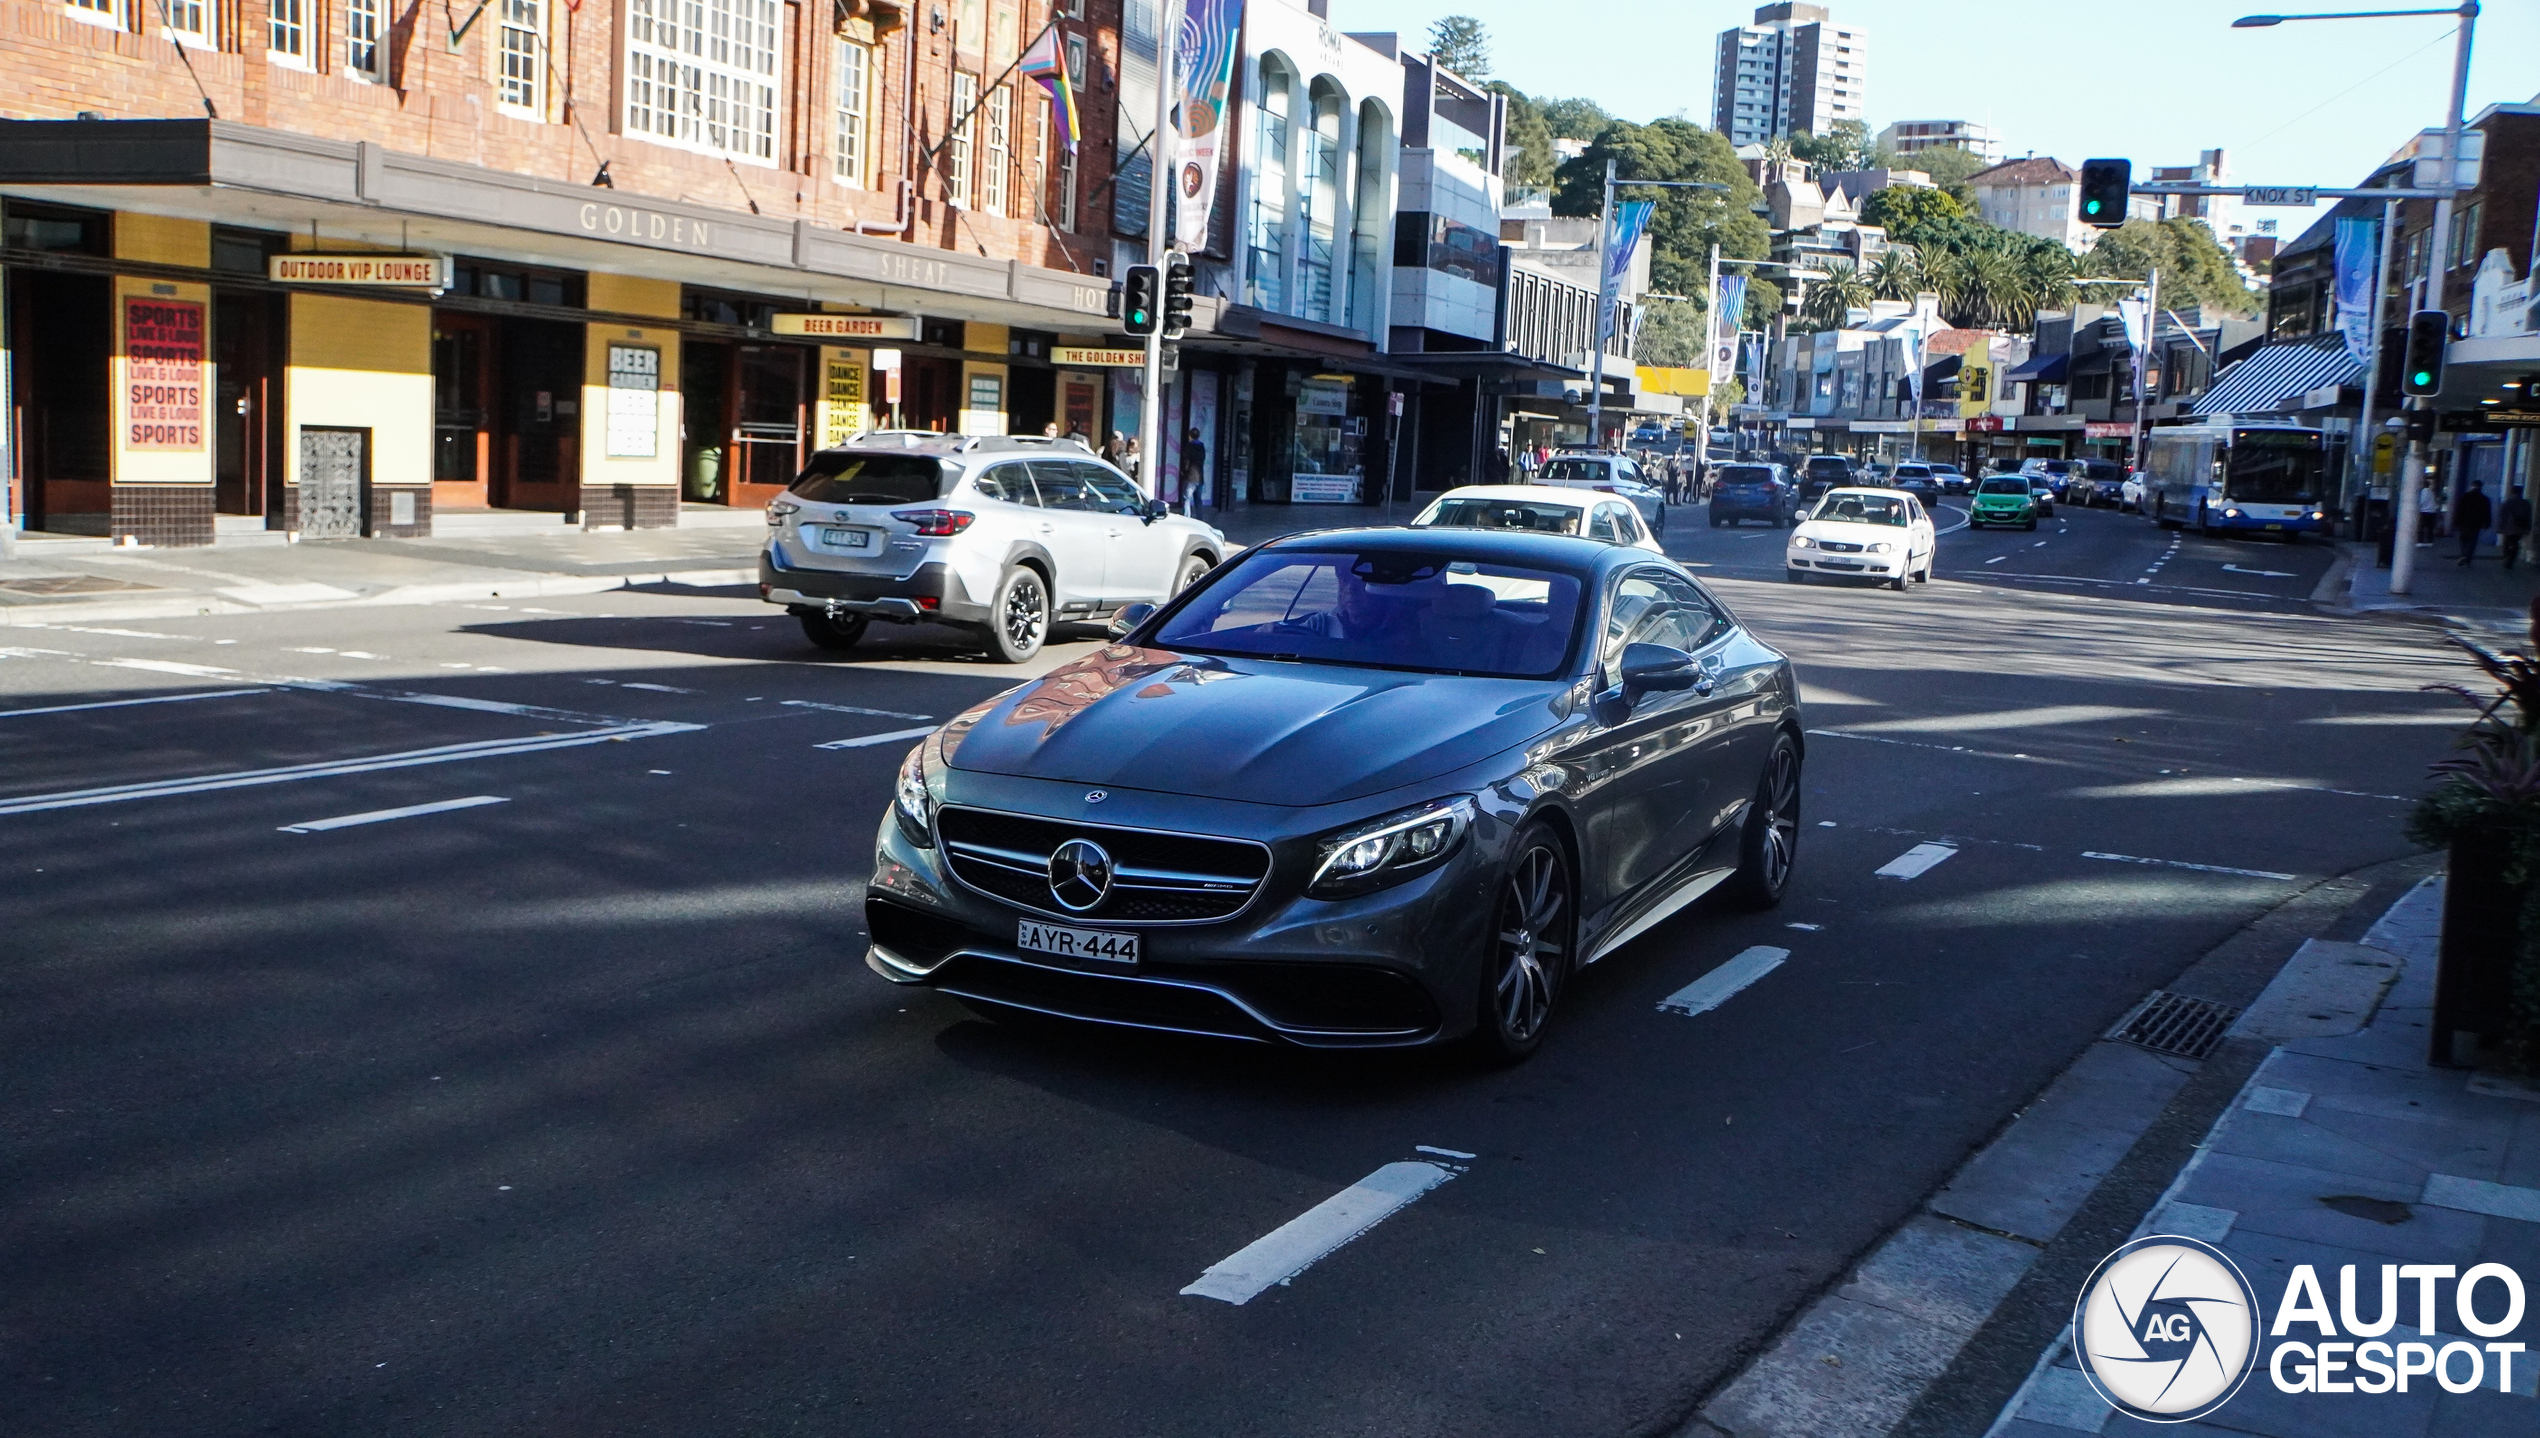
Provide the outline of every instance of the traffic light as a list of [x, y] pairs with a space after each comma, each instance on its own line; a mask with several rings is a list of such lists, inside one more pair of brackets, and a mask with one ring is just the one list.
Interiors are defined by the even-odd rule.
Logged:
[[2079, 214], [2085, 223], [2101, 228], [2115, 228], [2126, 222], [2131, 179], [2131, 160], [2102, 158], [2086, 160], [2081, 168]]
[[1142, 337], [1158, 333], [1161, 317], [1160, 309], [1161, 273], [1155, 265], [1132, 265], [1125, 272], [1121, 315], [1123, 332], [1128, 335]]
[[2452, 320], [2448, 312], [2441, 310], [2420, 310], [2409, 316], [2401, 377], [2401, 391], [2408, 396], [2429, 396], [2440, 392]]
[[2400, 377], [2408, 329], [2403, 325], [2392, 325], [2382, 330], [2377, 351], [2377, 365], [2374, 387], [2374, 402], [2377, 407], [2385, 406], [2395, 408], [2401, 404], [2404, 398], [2400, 388]]
[[1173, 251], [1168, 254], [1164, 275], [1164, 294], [1162, 332], [1167, 339], [1178, 337], [1192, 325], [1193, 272], [1190, 258], [1185, 252]]

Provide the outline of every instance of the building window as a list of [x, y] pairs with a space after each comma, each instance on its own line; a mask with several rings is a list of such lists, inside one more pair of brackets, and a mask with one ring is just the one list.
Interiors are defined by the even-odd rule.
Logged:
[[854, 41], [841, 40], [838, 45], [837, 131], [834, 161], [835, 179], [853, 188], [865, 188], [870, 119], [871, 81], [871, 49]]
[[1009, 87], [1000, 86], [991, 92], [982, 111], [985, 146], [979, 189], [981, 209], [988, 214], [1003, 215], [1007, 213], [1008, 182], [1012, 165], [1010, 124], [1011, 94]]
[[1303, 243], [1299, 264], [1298, 293], [1292, 296], [1291, 312], [1308, 318], [1333, 319], [1334, 249], [1341, 183], [1340, 112], [1338, 96], [1327, 91], [1314, 97], [1311, 128], [1298, 180]]
[[948, 187], [950, 204], [967, 209], [972, 204], [975, 158], [973, 145], [974, 119], [978, 98], [978, 76], [957, 71], [952, 75]]
[[359, 78], [375, 81], [384, 79], [383, 54], [380, 44], [381, 22], [381, 0], [347, 0], [345, 31], [347, 69]]
[[499, 42], [501, 68], [497, 88], [497, 102], [506, 107], [536, 114], [542, 112], [543, 87], [541, 83], [544, 5], [542, 0], [501, 0]]
[[68, 0], [68, 7], [73, 18], [83, 22], [107, 28], [119, 29], [123, 27], [116, 0]]
[[2478, 256], [2478, 231], [2482, 204], [2474, 202], [2459, 209], [2453, 221], [2453, 244], [2454, 254], [2451, 264], [2454, 269], [2471, 265]]
[[1061, 152], [1057, 176], [1057, 191], [1053, 208], [1053, 220], [1062, 231], [1073, 232], [1078, 224], [1078, 196], [1079, 182], [1078, 149], [1069, 147]]
[[268, 46], [271, 55], [289, 64], [305, 66], [307, 62], [306, 43], [307, 39], [304, 9], [305, 0], [268, 0], [269, 34]]
[[1253, 181], [1252, 202], [1247, 220], [1249, 259], [1249, 304], [1274, 313], [1284, 311], [1288, 254], [1287, 227], [1292, 79], [1286, 69], [1264, 64], [1261, 99], [1254, 111], [1257, 125], [1256, 164]]
[[777, 0], [629, 0], [626, 129], [659, 142], [766, 165], [775, 164]]
[[167, 29], [173, 37], [183, 41], [191, 41], [200, 46], [208, 46], [208, 37], [203, 0], [165, 0], [160, 12]]

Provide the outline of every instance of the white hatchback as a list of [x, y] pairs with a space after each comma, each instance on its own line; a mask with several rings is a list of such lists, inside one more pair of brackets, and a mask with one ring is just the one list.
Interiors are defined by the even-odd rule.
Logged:
[[1909, 581], [1928, 583], [1936, 555], [1936, 528], [1917, 497], [1897, 490], [1845, 487], [1829, 490], [1792, 532], [1786, 551], [1786, 575], [1791, 583], [1804, 583], [1811, 574], [1880, 579], [1901, 592]]
[[1539, 485], [1485, 485], [1458, 487], [1444, 493], [1411, 522], [1413, 527], [1475, 528], [1584, 536], [1661, 553], [1665, 552], [1631, 503], [1614, 495], [1586, 489]]

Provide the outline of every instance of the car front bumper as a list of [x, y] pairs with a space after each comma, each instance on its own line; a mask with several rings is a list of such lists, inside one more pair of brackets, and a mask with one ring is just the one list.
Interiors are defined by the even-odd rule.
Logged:
[[1835, 553], [1813, 548], [1804, 550], [1793, 548], [1786, 551], [1786, 563], [1792, 568], [1822, 572], [1869, 576], [1892, 577], [1902, 572], [1907, 558], [1901, 553], [1881, 555]]

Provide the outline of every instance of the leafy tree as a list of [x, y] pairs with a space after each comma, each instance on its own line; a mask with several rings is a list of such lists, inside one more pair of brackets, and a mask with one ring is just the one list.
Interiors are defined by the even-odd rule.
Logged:
[[1606, 162], [1611, 158], [1619, 179], [1698, 180], [1726, 186], [1722, 191], [1662, 190], [1620, 192], [1624, 198], [1654, 200], [1657, 206], [1648, 231], [1652, 249], [1651, 284], [1658, 291], [1697, 295], [1707, 282], [1709, 247], [1716, 242], [1725, 258], [1762, 259], [1769, 254], [1769, 230], [1757, 211], [1762, 197], [1725, 137], [1689, 121], [1666, 117], [1646, 126], [1611, 120], [1580, 156], [1559, 167], [1553, 202], [1555, 214], [1594, 217], [1599, 211]]
[[1887, 148], [1876, 151], [1870, 168], [1906, 169], [1928, 174], [1935, 187], [1948, 194], [1971, 214], [1977, 207], [1972, 188], [1966, 182], [1973, 175], [1990, 166], [1987, 162], [1965, 149], [1952, 146], [1931, 148], [1905, 156]]
[[1875, 296], [1865, 272], [1848, 260], [1833, 260], [1824, 265], [1823, 276], [1807, 291], [1802, 315], [1810, 322], [1822, 328], [1837, 328], [1845, 324], [1850, 310], [1866, 307]]
[[1640, 364], [1663, 367], [1701, 367], [1704, 363], [1703, 317], [1705, 306], [1696, 300], [1649, 299], [1640, 312], [1636, 356]]
[[1873, 150], [1866, 123], [1856, 120], [1835, 121], [1825, 135], [1793, 133], [1788, 140], [1794, 156], [1821, 171], [1845, 171], [1869, 168]]
[[2143, 277], [2156, 264], [2160, 269], [2164, 308], [2183, 308], [2190, 302], [2214, 312], [2248, 316], [2259, 312], [2261, 298], [2242, 283], [2227, 252], [2201, 221], [2184, 216], [2159, 221], [2133, 220], [2101, 235], [2086, 261], [2092, 275]]
[[1506, 154], [1503, 164], [1503, 176], [1512, 188], [1548, 191], [1552, 186], [1557, 159], [1552, 146], [1553, 136], [1540, 107], [1514, 87], [1503, 81], [1491, 80], [1484, 87], [1507, 98]]
[[1548, 99], [1541, 104], [1542, 113], [1553, 137], [1586, 141], [1596, 139], [1614, 119], [1593, 101], [1584, 98]]
[[1477, 82], [1488, 76], [1491, 69], [1489, 39], [1483, 21], [1468, 15], [1448, 15], [1434, 22], [1429, 29], [1431, 59], [1458, 76]]
[[1860, 213], [1861, 223], [1880, 226], [1896, 236], [1908, 229], [1921, 229], [1933, 221], [1968, 219], [1969, 211], [1947, 192], [1941, 189], [1894, 185], [1873, 192], [1865, 198]]

